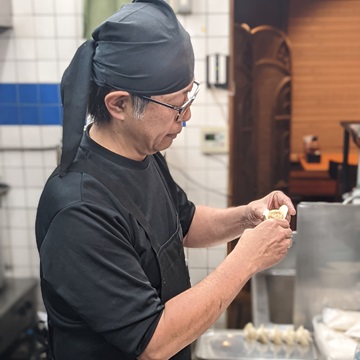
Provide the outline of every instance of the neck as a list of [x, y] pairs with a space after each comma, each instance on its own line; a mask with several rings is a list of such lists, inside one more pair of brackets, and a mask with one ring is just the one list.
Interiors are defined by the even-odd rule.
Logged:
[[107, 124], [99, 124], [93, 123], [89, 130], [89, 135], [91, 139], [103, 147], [110, 151], [127, 158], [137, 161], [142, 161], [145, 157], [138, 154], [132, 149], [128, 145], [127, 147], [127, 142], [120, 130], [111, 125], [111, 123]]

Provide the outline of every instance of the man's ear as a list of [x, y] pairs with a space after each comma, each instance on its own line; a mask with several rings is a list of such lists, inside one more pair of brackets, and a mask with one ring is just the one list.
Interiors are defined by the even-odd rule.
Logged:
[[131, 105], [131, 97], [129, 93], [125, 91], [112, 91], [105, 96], [104, 101], [105, 105], [111, 116], [112, 117], [114, 118], [123, 120], [125, 115], [126, 108]]

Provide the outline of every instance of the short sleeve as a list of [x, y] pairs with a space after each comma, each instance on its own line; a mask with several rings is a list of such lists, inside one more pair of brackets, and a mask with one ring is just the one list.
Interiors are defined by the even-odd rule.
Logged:
[[[137, 357], [143, 352], [154, 332], [164, 307], [155, 288], [151, 284], [141, 265], [139, 256], [132, 245], [131, 239], [134, 235], [119, 213], [104, 209], [99, 205], [80, 202], [67, 207], [55, 216], [43, 242], [40, 251], [43, 279], [47, 284], [51, 284], [52, 290], [66, 302], [88, 325], [95, 332], [102, 335], [111, 343], [125, 353]], [[146, 236], [140, 230], [136, 236]], [[58, 309], [60, 317], [61, 309]]]

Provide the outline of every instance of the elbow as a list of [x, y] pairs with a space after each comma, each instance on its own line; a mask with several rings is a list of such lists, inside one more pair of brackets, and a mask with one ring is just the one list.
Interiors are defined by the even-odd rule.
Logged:
[[167, 360], [172, 356], [165, 356], [161, 350], [159, 351], [155, 350], [153, 351], [149, 349], [146, 349], [138, 358], [138, 360]]
[[138, 358], [140, 360], [168, 360], [177, 353], [177, 352], [181, 350], [174, 344], [170, 345], [170, 342], [166, 343], [162, 342], [163, 343], [155, 343], [155, 341], [151, 340], [149, 344], [147, 346], [144, 351]]

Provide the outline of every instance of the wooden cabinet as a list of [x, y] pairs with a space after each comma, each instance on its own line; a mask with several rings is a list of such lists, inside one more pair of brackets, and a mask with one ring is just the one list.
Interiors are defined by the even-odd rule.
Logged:
[[290, 47], [286, 35], [281, 31], [273, 27], [264, 25], [251, 29], [246, 25], [234, 24], [233, 33], [234, 38], [232, 68], [234, 83], [234, 90], [230, 100], [231, 105], [230, 164], [230, 183], [231, 205], [245, 204], [255, 199], [263, 196], [275, 189], [287, 191], [290, 166], [290, 132], [291, 104], [291, 74]]

